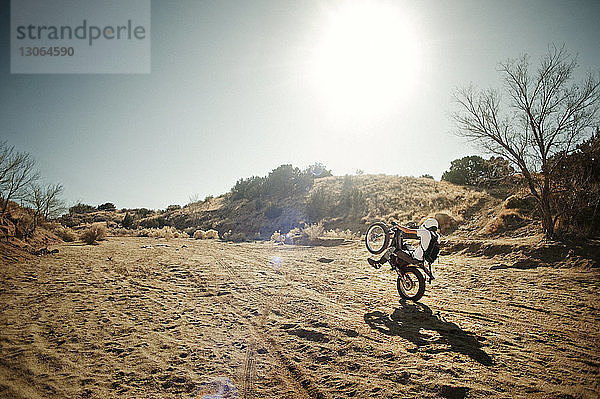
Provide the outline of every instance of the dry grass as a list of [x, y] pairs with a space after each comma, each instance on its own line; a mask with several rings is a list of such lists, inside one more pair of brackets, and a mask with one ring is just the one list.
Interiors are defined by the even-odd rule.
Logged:
[[283, 234], [279, 231], [274, 232], [271, 237], [271, 241], [276, 243], [295, 244], [309, 244], [313, 245], [320, 242], [323, 238], [330, 239], [334, 239], [355, 240], [359, 237], [355, 233], [349, 230], [345, 230], [343, 231], [338, 229], [332, 230], [326, 230], [321, 222], [316, 224], [308, 225], [301, 229], [297, 228], [290, 230], [287, 234]]
[[195, 239], [220, 239], [218, 231], [211, 229], [204, 231], [200, 229], [199, 229], [194, 232], [193, 237]]
[[280, 233], [280, 231], [277, 231], [273, 233], [270, 238], [270, 241], [277, 243], [283, 243], [285, 238], [285, 235]]
[[[423, 178], [380, 175], [360, 175], [353, 177], [354, 185], [363, 192], [367, 200], [367, 215], [362, 219], [363, 225], [378, 220], [388, 221], [393, 220], [403, 224], [410, 222], [418, 223], [427, 217], [444, 214], [449, 217], [453, 228], [462, 223], [467, 218], [463, 215], [469, 215], [477, 211], [484, 206], [494, 206], [501, 202], [483, 191], [477, 191], [447, 182]], [[327, 177], [316, 181], [312, 190], [323, 189], [335, 196], [341, 191], [344, 177]]]
[[81, 233], [80, 238], [83, 242], [89, 245], [93, 244], [105, 238], [107, 234], [107, 229], [105, 223], [96, 223], [89, 228], [85, 230]]
[[206, 232], [200, 229], [197, 229], [193, 234], [193, 238], [196, 239], [205, 239], [206, 237]]
[[208, 229], [210, 230], [206, 231], [206, 239], [219, 239], [219, 235], [218, 231], [217, 231], [213, 229]]
[[77, 240], [77, 234], [71, 228], [62, 226], [55, 226], [52, 231], [65, 242], [72, 242]]
[[496, 235], [504, 233], [508, 231], [514, 230], [522, 226], [526, 223], [526, 219], [517, 211], [513, 209], [502, 209], [494, 219], [493, 219], [482, 229], [482, 233], [489, 235]]
[[167, 239], [176, 238], [189, 238], [188, 234], [184, 232], [179, 231], [175, 228], [171, 226], [165, 226], [161, 228], [149, 228], [137, 230], [137, 236], [157, 238], [163, 238]]
[[308, 237], [309, 241], [314, 241], [320, 237], [323, 237], [325, 234], [325, 229], [322, 223], [317, 223], [319, 224], [314, 224], [306, 226], [303, 230], [303, 233]]

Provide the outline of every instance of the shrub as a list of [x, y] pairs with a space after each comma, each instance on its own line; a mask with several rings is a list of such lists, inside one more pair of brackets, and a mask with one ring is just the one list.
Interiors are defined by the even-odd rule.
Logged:
[[270, 219], [274, 219], [278, 217], [282, 214], [283, 210], [282, 208], [277, 205], [270, 202], [268, 202], [264, 211], [265, 216]]
[[182, 208], [181, 207], [180, 205], [169, 205], [166, 210], [169, 211], [174, 211]]
[[137, 236], [142, 237], [163, 238], [167, 239], [182, 237], [189, 237], [186, 233], [178, 231], [175, 227], [169, 226], [164, 226], [161, 228], [148, 228], [137, 230]]
[[72, 214], [81, 214], [94, 212], [97, 209], [92, 206], [86, 204], [78, 203], [70, 208], [69, 209], [69, 213]]
[[139, 225], [142, 227], [147, 228], [161, 228], [165, 226], [166, 225], [166, 221], [164, 217], [162, 216], [153, 216], [155, 217], [148, 218], [141, 221], [140, 221]]
[[105, 224], [95, 224], [87, 229], [81, 234], [80, 239], [84, 242], [89, 245], [93, 244], [105, 238], [107, 232]]
[[215, 229], [211, 229], [207, 231], [206, 232], [206, 239], [219, 239], [219, 235], [218, 231], [214, 230]]
[[437, 220], [439, 224], [439, 228], [441, 233], [447, 233], [451, 231], [458, 226], [458, 221], [447, 213], [436, 213], [436, 214], [432, 216]]
[[333, 206], [333, 202], [331, 197], [325, 189], [320, 187], [312, 191], [308, 198], [306, 202], [306, 212], [311, 221], [317, 222], [329, 215]]
[[128, 229], [132, 228], [133, 224], [133, 216], [128, 213], [126, 213], [121, 223], [121, 224], [124, 228]]
[[352, 176], [346, 175], [342, 185], [342, 190], [340, 194], [339, 206], [343, 214], [352, 218], [357, 219], [365, 215], [368, 209], [365, 195], [362, 190], [354, 186]]
[[108, 202], [100, 205], [98, 205], [97, 209], [100, 211], [114, 211], [116, 210], [116, 206], [112, 203]]
[[285, 238], [285, 235], [283, 235], [279, 232], [281, 231], [275, 231], [271, 236], [270, 240], [276, 243], [283, 243]]
[[138, 217], [143, 218], [153, 213], [152, 211], [146, 208], [138, 208], [133, 210]]
[[315, 179], [328, 176], [331, 176], [331, 172], [325, 168], [323, 164], [317, 163], [310, 166], [303, 171], [298, 168], [288, 164], [281, 165], [273, 170], [265, 177], [261, 177], [253, 176], [249, 178], [238, 180], [231, 190], [231, 200], [245, 199], [249, 200], [270, 199], [276, 200], [294, 194], [305, 195], [313, 185]]
[[322, 223], [317, 223], [319, 224], [314, 224], [306, 226], [303, 230], [303, 231], [307, 236], [310, 241], [313, 241], [320, 237], [324, 236], [325, 232], [325, 229]]
[[554, 192], [553, 205], [558, 215], [555, 219], [555, 224], [566, 233], [581, 236], [594, 237], [600, 233], [600, 130], [597, 129], [595, 134], [591, 138], [577, 146], [577, 150], [570, 154], [559, 154], [551, 160], [556, 164], [552, 178], [552, 185]]
[[294, 192], [295, 184], [295, 180], [300, 176], [300, 170], [294, 167], [290, 164], [282, 165], [270, 172], [264, 183], [264, 193], [272, 197], [283, 197], [289, 195]]
[[468, 185], [482, 187], [489, 187], [501, 183], [514, 174], [514, 169], [510, 166], [508, 161], [501, 157], [491, 157], [488, 161], [479, 156], [467, 156], [453, 161], [452, 162], [449, 170], [443, 173], [442, 179], [458, 185]]
[[113, 236], [123, 237], [132, 236], [136, 236], [138, 235], [136, 231], [134, 230], [122, 228], [112, 228], [114, 229], [110, 229], [110, 234]]
[[76, 240], [77, 236], [74, 231], [70, 228], [68, 227], [60, 226], [55, 229], [54, 228], [54, 233], [59, 237], [65, 242], [72, 242]]
[[231, 190], [232, 199], [256, 199], [260, 197], [262, 193], [263, 189], [263, 184], [265, 179], [257, 176], [253, 176], [246, 179], [241, 179], [237, 181], [235, 185]]
[[205, 239], [206, 237], [206, 232], [200, 229], [197, 229], [193, 234], [193, 238], [196, 239]]
[[330, 236], [334, 238], [342, 238], [348, 240], [353, 240], [357, 238], [358, 238], [356, 234], [350, 230], [348, 229], [343, 231], [341, 230], [337, 230], [337, 229], [334, 231], [329, 230], [331, 231], [326, 232], [326, 236]]

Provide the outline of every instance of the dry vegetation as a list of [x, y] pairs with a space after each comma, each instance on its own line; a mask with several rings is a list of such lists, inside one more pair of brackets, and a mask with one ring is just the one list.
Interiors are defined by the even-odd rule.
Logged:
[[[274, 208], [273, 202], [224, 196], [164, 211], [132, 210], [103, 210], [70, 215], [62, 220], [70, 227], [45, 222], [29, 242], [21, 241], [25, 252], [15, 256], [15, 242], [1, 244], [0, 301], [6, 304], [0, 316], [0, 397], [21, 398], [70, 397], [108, 398], [117, 397], [202, 398], [227, 387], [234, 398], [451, 397], [598, 397], [598, 323], [596, 306], [600, 248], [542, 242], [529, 200], [519, 193], [503, 201], [488, 193], [426, 178], [363, 176], [317, 178], [310, 190]], [[373, 220], [416, 222], [429, 215], [438, 218], [443, 229], [443, 252], [434, 281], [419, 304], [399, 303], [392, 274], [370, 269], [359, 233]], [[28, 211], [12, 205], [3, 225], [15, 233]], [[328, 192], [319, 220], [310, 220], [311, 195]], [[58, 253], [38, 249], [58, 241], [58, 236], [71, 243], [57, 246]], [[224, 242], [263, 238], [267, 241], [237, 244]], [[103, 239], [100, 245], [83, 245]]]
[[94, 244], [101, 240], [105, 238], [107, 233], [107, 230], [105, 225], [101, 223], [97, 223], [88, 228], [84, 230], [80, 236], [80, 239], [85, 243], [89, 245]]
[[404, 224], [411, 221], [418, 223], [423, 217], [437, 216], [446, 234], [458, 229], [467, 235], [469, 231], [478, 231], [486, 225], [493, 208], [501, 205], [502, 201], [484, 191], [476, 190], [433, 179], [377, 175], [358, 175], [360, 176], [328, 177], [315, 179], [312, 188], [301, 195], [294, 195], [277, 200], [278, 213], [271, 213], [273, 208], [265, 199], [233, 199], [229, 194], [202, 202], [194, 203], [163, 215], [166, 222], [191, 235], [199, 228], [203, 230], [216, 229], [221, 237], [235, 241], [260, 239], [268, 240], [276, 230], [284, 234], [296, 228], [304, 229], [308, 226], [322, 224], [325, 230], [351, 231], [353, 235], [364, 232], [369, 223], [376, 220], [394, 220]]

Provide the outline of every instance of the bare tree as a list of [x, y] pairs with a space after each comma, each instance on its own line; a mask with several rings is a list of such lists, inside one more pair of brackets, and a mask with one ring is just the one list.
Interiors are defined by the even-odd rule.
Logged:
[[[564, 47], [551, 46], [541, 59], [538, 68], [532, 71], [528, 55], [524, 55], [517, 59], [511, 59], [499, 65], [499, 71], [504, 82], [504, 90], [479, 90], [471, 87], [460, 89], [454, 94], [460, 108], [454, 115], [458, 135], [474, 141], [486, 151], [509, 159], [522, 173], [531, 193], [537, 201], [542, 218], [542, 226], [547, 237], [552, 238], [557, 218], [560, 214], [559, 204], [554, 203], [551, 183], [554, 170], [563, 158], [569, 155], [581, 141], [593, 134], [593, 127], [597, 125], [600, 103], [600, 81], [597, 74], [590, 73], [582, 82], [573, 82], [574, 72], [578, 66], [576, 57], [568, 53]], [[506, 95], [507, 106], [503, 106], [502, 93]]]
[[42, 186], [36, 182], [31, 182], [28, 187], [27, 193], [24, 199], [26, 203], [30, 205], [33, 210], [33, 217], [32, 224], [30, 227], [29, 235], [33, 234], [41, 220], [58, 217], [64, 209], [64, 203], [60, 197], [62, 193], [63, 189], [62, 185], [58, 184]]
[[10, 200], [20, 198], [25, 192], [25, 187], [39, 178], [39, 173], [34, 169], [35, 162], [29, 153], [21, 152], [16, 152], [13, 147], [8, 147], [5, 142], [0, 142], [0, 207], [1, 205], [0, 215], [5, 213]]
[[63, 190], [63, 186], [60, 184], [50, 184], [43, 186], [35, 182], [30, 184], [26, 200], [39, 215], [46, 219], [54, 218], [58, 217], [65, 208], [64, 203], [60, 196]]

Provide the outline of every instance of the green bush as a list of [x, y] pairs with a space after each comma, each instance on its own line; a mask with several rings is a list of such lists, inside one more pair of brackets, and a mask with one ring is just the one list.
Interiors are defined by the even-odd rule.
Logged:
[[133, 209], [133, 211], [137, 217], [142, 218], [146, 217], [154, 212], [146, 208], [136, 208], [138, 209]]
[[270, 219], [274, 219], [278, 217], [282, 214], [283, 210], [282, 208], [277, 205], [273, 203], [269, 202], [266, 206], [264, 212], [265, 216]]
[[491, 157], [488, 161], [479, 156], [467, 156], [453, 161], [452, 162], [449, 170], [443, 173], [442, 180], [448, 181], [455, 184], [482, 187], [491, 187], [505, 182], [510, 176], [514, 175], [514, 169], [510, 166], [508, 161], [501, 157]]
[[236, 200], [241, 199], [248, 199], [250, 200], [260, 198], [263, 192], [264, 178], [255, 176], [245, 179], [241, 179], [236, 182], [235, 186], [231, 189], [231, 193], [232, 199]]
[[357, 219], [365, 215], [367, 211], [367, 203], [365, 195], [359, 188], [355, 187], [353, 177], [349, 175], [345, 175], [343, 182], [338, 205], [342, 214], [352, 218]]
[[359, 188], [353, 187], [351, 189], [343, 191], [340, 195], [340, 206], [344, 214], [352, 218], [357, 219], [365, 215], [368, 209], [367, 204], [366, 198], [363, 192]]
[[300, 170], [287, 163], [286, 165], [282, 165], [270, 172], [264, 183], [264, 193], [272, 198], [288, 196], [295, 191], [296, 181], [300, 175]]
[[116, 206], [112, 203], [108, 202], [100, 205], [98, 205], [97, 209], [100, 211], [114, 211], [116, 210]]
[[330, 195], [321, 186], [311, 192], [306, 202], [306, 213], [311, 221], [317, 222], [329, 215], [333, 207], [333, 201]]
[[121, 224], [124, 228], [128, 229], [132, 228], [134, 219], [133, 216], [128, 213], [126, 213], [121, 223]]
[[81, 203], [77, 203], [77, 204], [69, 208], [69, 213], [72, 214], [79, 214], [90, 213], [96, 211], [96, 208], [90, 205], [85, 204]]
[[144, 228], [161, 228], [165, 226], [167, 224], [165, 218], [162, 216], [157, 216], [159, 217], [154, 217], [145, 219], [140, 221], [139, 225]]
[[276, 200], [293, 195], [305, 195], [312, 187], [316, 178], [331, 176], [331, 172], [325, 168], [323, 164], [317, 163], [302, 171], [298, 168], [288, 164], [281, 165], [273, 170], [265, 177], [261, 177], [253, 176], [249, 178], [238, 180], [230, 192], [232, 200], [246, 199], [250, 200], [269, 199]]

